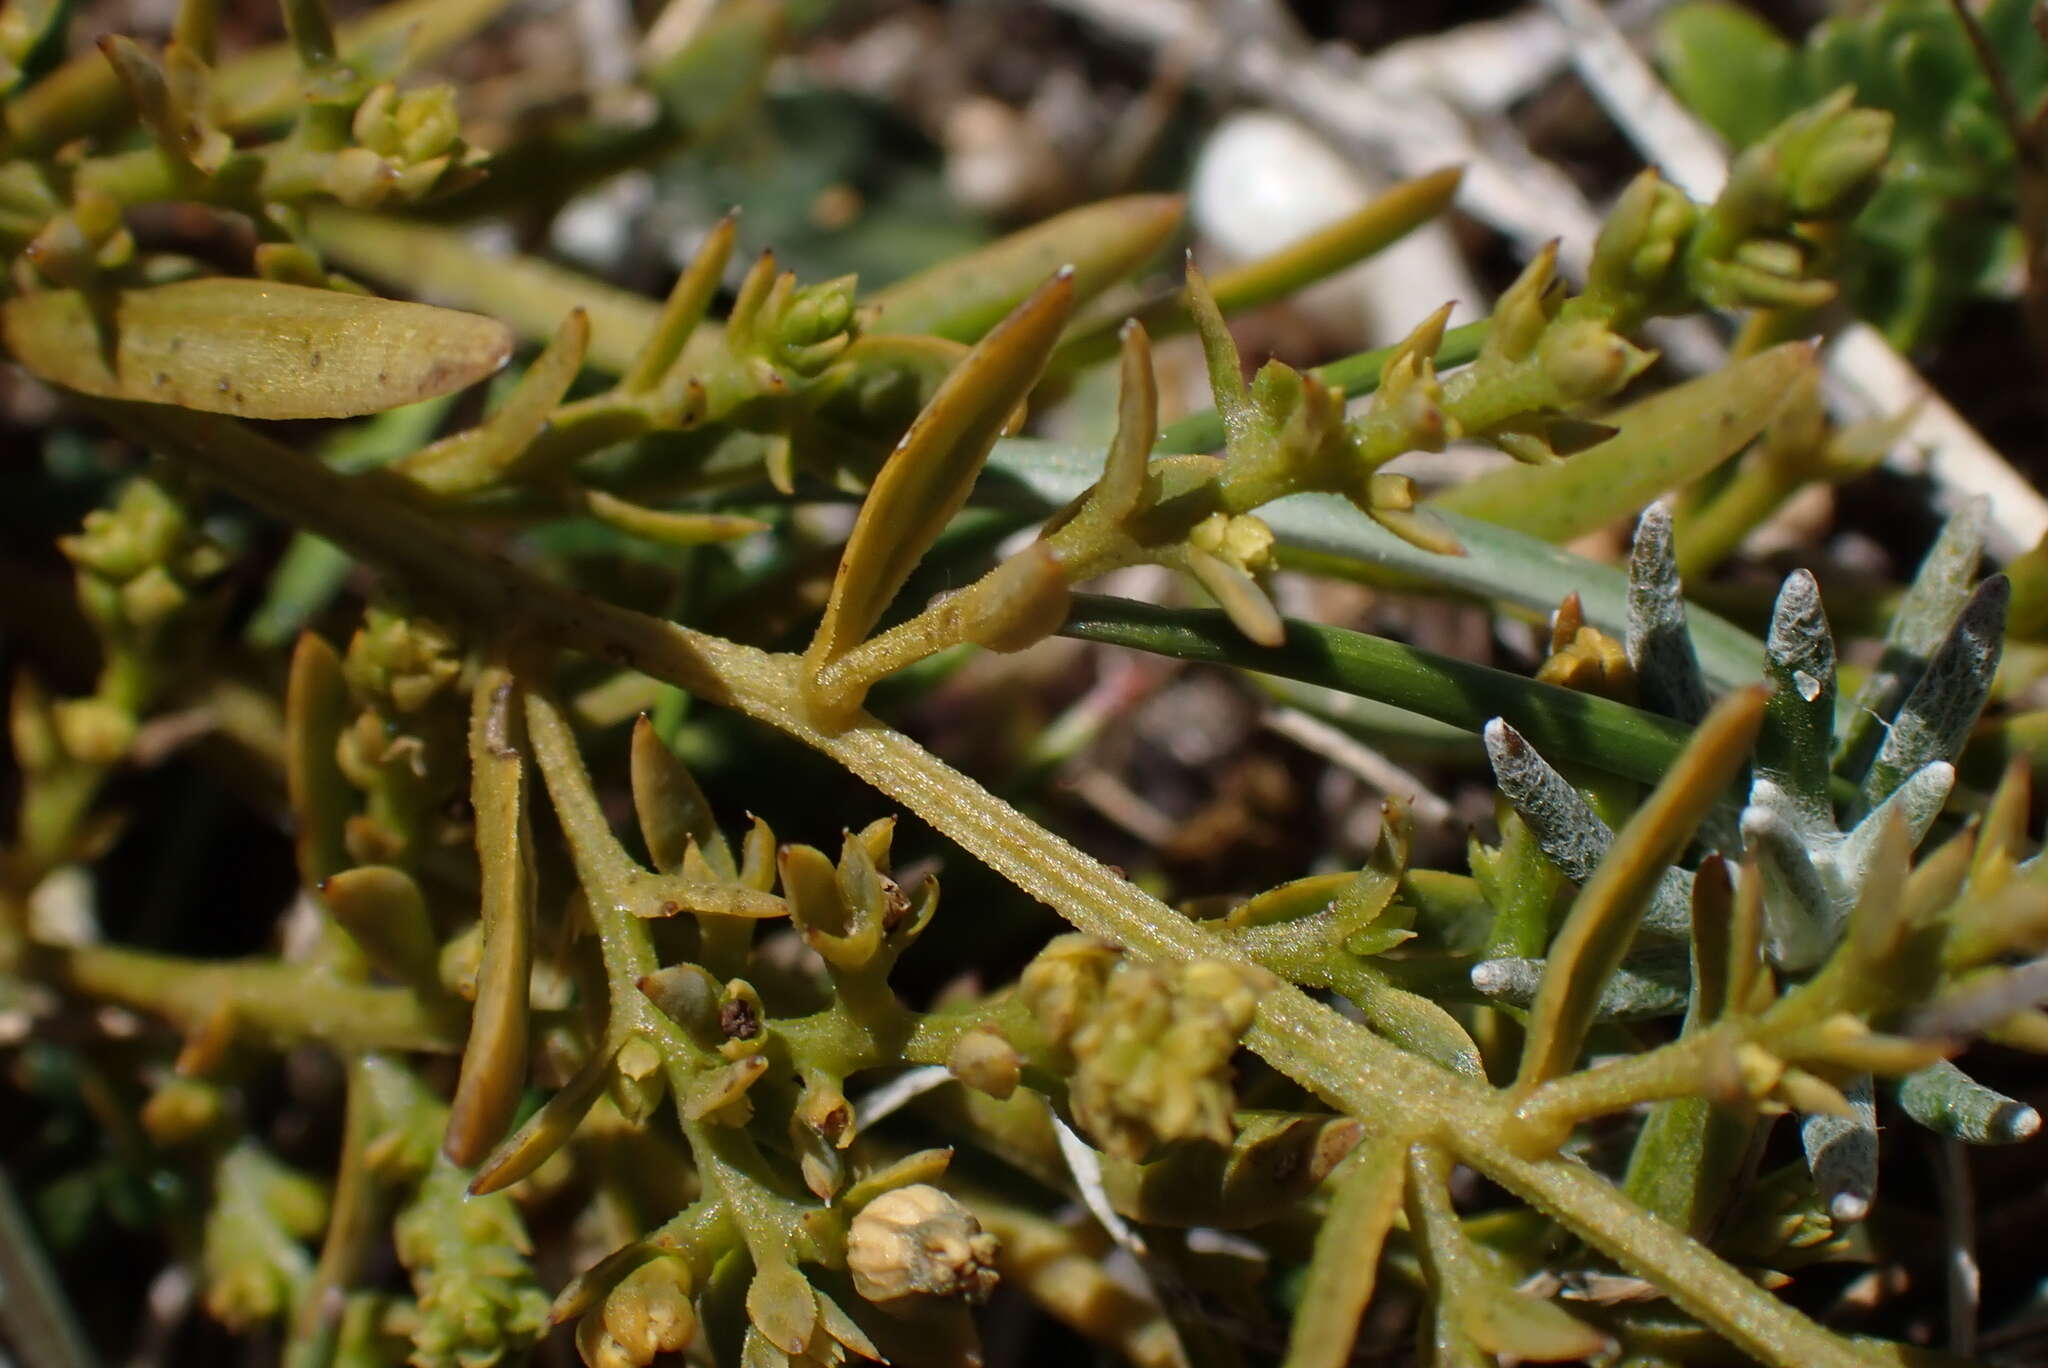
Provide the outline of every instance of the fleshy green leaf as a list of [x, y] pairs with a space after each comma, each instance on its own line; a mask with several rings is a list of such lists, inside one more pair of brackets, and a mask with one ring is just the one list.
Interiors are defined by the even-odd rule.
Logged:
[[1361, 1317], [1372, 1296], [1383, 1243], [1401, 1204], [1405, 1159], [1401, 1145], [1380, 1140], [1364, 1143], [1350, 1160], [1348, 1173], [1337, 1182], [1335, 1196], [1318, 1234], [1290, 1337], [1284, 1368], [1343, 1368], [1350, 1360]]
[[[1583, 885], [1592, 878], [1613, 842], [1613, 834], [1585, 798], [1506, 722], [1496, 717], [1485, 725], [1485, 745], [1500, 791], [1522, 817], [1546, 855], [1571, 882]], [[1690, 903], [1689, 881], [1681, 871], [1667, 870], [1659, 881], [1643, 922], [1646, 928], [1663, 935], [1686, 935]]]
[[1772, 689], [1757, 747], [1757, 774], [1787, 794], [1802, 819], [1818, 828], [1832, 829], [1833, 813], [1828, 790], [1836, 695], [1835, 643], [1820, 601], [1819, 587], [1810, 572], [1799, 570], [1786, 577], [1775, 604], [1766, 643], [1766, 677]]
[[1144, 195], [1111, 199], [1074, 209], [880, 290], [867, 300], [878, 309], [873, 331], [931, 334], [958, 341], [977, 341], [1061, 267], [1072, 265], [1071, 291], [1077, 301], [1092, 298], [1157, 255], [1179, 228], [1184, 205], [1178, 196]]
[[[1450, 204], [1462, 177], [1462, 168], [1448, 168], [1403, 181], [1336, 222], [1311, 233], [1264, 258], [1219, 274], [1210, 284], [1217, 305], [1224, 313], [1235, 313], [1281, 299], [1374, 255], [1441, 214]], [[1185, 289], [1132, 310], [1126, 307], [1096, 308], [1075, 323], [1050, 364], [1055, 370], [1105, 358], [1112, 332], [1128, 315], [1159, 336], [1184, 330], [1188, 325], [1188, 296]]]
[[866, 637], [928, 547], [963, 504], [993, 444], [1038, 377], [1073, 304], [1073, 273], [1062, 269], [984, 338], [953, 371], [898, 445], [869, 490], [841, 559], [823, 619], [804, 659], [813, 679]]
[[1816, 365], [1811, 343], [1787, 343], [1637, 402], [1603, 420], [1620, 429], [1614, 437], [1560, 463], [1508, 466], [1439, 494], [1428, 506], [1509, 527], [1551, 542], [1565, 542], [1620, 520], [1666, 491], [1682, 487], [1743, 449], [1775, 416], [1798, 375]]
[[470, 740], [477, 851], [481, 868], [482, 959], [478, 969], [476, 1001], [444, 1144], [449, 1157], [463, 1166], [475, 1165], [505, 1133], [524, 1086], [527, 1066], [528, 1000], [536, 878], [518, 693], [510, 673], [499, 667], [480, 672], [474, 692]]
[[12, 358], [43, 380], [99, 397], [144, 401], [258, 419], [340, 418], [379, 412], [461, 389], [496, 372], [510, 358], [513, 338], [501, 322], [478, 315], [349, 293], [250, 280], [221, 278], [197, 280], [94, 297], [71, 289], [18, 296], [0, 305], [0, 329]]
[[1848, 1116], [1817, 1114], [1803, 1118], [1800, 1133], [1809, 1168], [1831, 1217], [1838, 1225], [1858, 1223], [1868, 1214], [1877, 1186], [1878, 1137], [1871, 1080], [1866, 1076], [1854, 1080], [1844, 1091], [1852, 1114]]

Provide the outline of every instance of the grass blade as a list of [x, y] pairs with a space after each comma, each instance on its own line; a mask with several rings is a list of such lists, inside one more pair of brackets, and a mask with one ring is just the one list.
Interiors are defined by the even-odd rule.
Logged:
[[1129, 600], [1078, 594], [1063, 633], [1078, 638], [1137, 648], [1183, 660], [1238, 666], [1374, 699], [1477, 733], [1498, 716], [1539, 749], [1572, 755], [1584, 764], [1650, 783], [1660, 779], [1685, 746], [1687, 728], [1622, 704], [1340, 628], [1287, 619], [1283, 644], [1266, 649], [1246, 641], [1219, 611], [1171, 609]]

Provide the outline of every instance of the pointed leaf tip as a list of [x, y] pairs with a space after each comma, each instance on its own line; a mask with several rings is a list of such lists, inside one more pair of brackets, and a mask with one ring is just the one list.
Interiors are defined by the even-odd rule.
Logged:
[[[1054, 274], [975, 345], [948, 376], [889, 457], [864, 500], [839, 565], [823, 619], [804, 659], [812, 679], [866, 637], [928, 548], [963, 505], [993, 445], [1036, 382], [1075, 302], [1074, 276]], [[850, 700], [820, 698], [829, 711], [845, 708]]]

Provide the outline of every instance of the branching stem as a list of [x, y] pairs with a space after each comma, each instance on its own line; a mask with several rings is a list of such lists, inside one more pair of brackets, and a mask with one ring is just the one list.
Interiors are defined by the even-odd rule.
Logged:
[[[307, 459], [231, 421], [187, 411], [96, 401], [91, 405], [120, 427], [292, 525], [316, 533], [403, 578], [417, 594], [445, 602], [478, 627], [505, 626], [644, 672], [750, 716], [835, 759], [1082, 930], [1106, 938], [1145, 958], [1238, 960], [1239, 951], [1019, 812], [885, 724], [863, 713], [836, 731], [820, 729], [805, 713], [796, 657], [771, 655], [586, 597], [469, 546], [427, 516], [345, 482]], [[1651, 1217], [1605, 1178], [1564, 1157], [1526, 1158], [1512, 1149], [1513, 1112], [1503, 1096], [1412, 1056], [1289, 985], [1267, 992], [1245, 1042], [1276, 1068], [1366, 1125], [1422, 1136], [1549, 1214], [1625, 1268], [1666, 1290], [1676, 1304], [1756, 1358], [1788, 1368], [1846, 1368], [1885, 1360], [1826, 1331], [1686, 1235]]]

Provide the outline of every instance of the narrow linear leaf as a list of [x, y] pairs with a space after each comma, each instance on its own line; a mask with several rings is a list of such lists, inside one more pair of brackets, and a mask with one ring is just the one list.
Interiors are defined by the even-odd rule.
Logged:
[[581, 369], [589, 346], [590, 326], [587, 312], [579, 307], [567, 316], [552, 341], [521, 377], [512, 394], [484, 423], [426, 447], [391, 467], [431, 493], [443, 497], [474, 493], [515, 474], [520, 460], [543, 432]]
[[[1594, 1020], [1639, 1020], [1675, 1016], [1687, 1005], [1689, 981], [1685, 954], [1668, 952], [1635, 956], [1619, 965], [1603, 986], [1593, 1008]], [[1550, 964], [1546, 959], [1509, 958], [1483, 960], [1473, 966], [1469, 976], [1474, 988], [1493, 1001], [1524, 1008], [1534, 1005]]]
[[651, 719], [643, 714], [636, 720], [630, 744], [631, 786], [636, 814], [654, 867], [665, 875], [682, 869], [685, 855], [692, 842], [717, 877], [730, 880], [738, 877], [730, 846], [716, 824], [708, 801], [688, 768], [661, 739]]
[[353, 792], [336, 761], [337, 745], [347, 719], [348, 696], [339, 656], [323, 638], [307, 631], [300, 635], [293, 652], [285, 696], [285, 769], [290, 808], [296, 819], [294, 846], [301, 882], [312, 887], [350, 864], [344, 840], [344, 822], [354, 806]]
[[[585, 309], [592, 323], [588, 365], [611, 374], [623, 374], [633, 366], [659, 325], [662, 307], [642, 296], [535, 256], [481, 255], [467, 230], [315, 202], [306, 208], [305, 223], [309, 240], [329, 260], [363, 276], [403, 288], [404, 292], [454, 308], [492, 312], [532, 342], [547, 339], [571, 309]], [[707, 345], [715, 330], [707, 323], [692, 338]]]
[[25, 1361], [34, 1354], [34, 1361], [52, 1368], [93, 1368], [100, 1362], [43, 1246], [43, 1236], [20, 1202], [13, 1181], [5, 1169], [0, 1169], [0, 1268], [5, 1270], [8, 1293], [3, 1316], [9, 1340]]
[[616, 1050], [606, 1050], [594, 1055], [524, 1123], [482, 1160], [468, 1188], [471, 1195], [485, 1195], [508, 1187], [535, 1171], [567, 1141], [606, 1087], [615, 1066]]
[[1449, 1071], [1476, 1079], [1485, 1078], [1481, 1053], [1474, 1040], [1450, 1012], [1430, 998], [1393, 985], [1369, 962], [1345, 985], [1368, 1025], [1379, 1035]]
[[1149, 456], [1157, 431], [1158, 397], [1149, 336], [1136, 319], [1127, 322], [1119, 334], [1121, 347], [1117, 428], [1093, 497], [1108, 517], [1119, 520], [1137, 510], [1147, 476]]
[[576, 492], [583, 511], [612, 528], [663, 545], [685, 547], [717, 544], [750, 536], [769, 528], [768, 522], [735, 514], [661, 510], [640, 505], [596, 489], [580, 489]]
[[1074, 209], [877, 291], [866, 301], [877, 308], [872, 331], [935, 335], [957, 341], [976, 342], [1062, 266], [1073, 266], [1072, 291], [1077, 300], [1090, 299], [1159, 255], [1180, 227], [1185, 202], [1179, 196], [1139, 195], [1116, 198]]
[[528, 994], [536, 885], [517, 684], [507, 669], [494, 666], [480, 672], [474, 689], [469, 743], [477, 850], [481, 869], [482, 956], [478, 971], [475, 1006], [444, 1142], [449, 1159], [471, 1167], [504, 1135], [526, 1080], [528, 1030]]
[[1495, 717], [1504, 718], [1536, 747], [1571, 754], [1586, 765], [1650, 783], [1662, 777], [1685, 745], [1686, 730], [1675, 723], [1618, 703], [1344, 629], [1287, 619], [1285, 640], [1275, 648], [1249, 644], [1219, 611], [1171, 609], [1104, 596], [1075, 595], [1073, 613], [1062, 630], [1065, 635], [1140, 649], [1182, 660], [1234, 665], [1371, 698], [1478, 733]]
[[[1776, 800], [1747, 807], [1742, 814], [1741, 829], [1745, 846], [1753, 856], [1761, 888], [1770, 960], [1785, 968], [1799, 970], [1815, 967], [1834, 945], [1847, 909], [1842, 907], [1821, 876], [1811, 855], [1811, 835], [1783, 814], [1788, 800]], [[1766, 781], [1758, 781], [1759, 798], [1771, 797], [1777, 790]]]
[[621, 379], [620, 388], [630, 393], [653, 389], [680, 355], [693, 332], [701, 324], [722, 280], [736, 241], [737, 210], [725, 215], [708, 235], [674, 285], [659, 320], [640, 355]]
[[1424, 1274], [1435, 1296], [1433, 1323], [1436, 1353], [1433, 1362], [1478, 1365], [1501, 1357], [1512, 1361], [1559, 1362], [1579, 1361], [1601, 1353], [1610, 1346], [1606, 1336], [1581, 1322], [1551, 1302], [1510, 1287], [1475, 1248], [1453, 1206], [1448, 1188], [1451, 1166], [1448, 1155], [1419, 1144], [1410, 1148], [1405, 1195], [1410, 1227], [1416, 1236]]
[[1858, 822], [1845, 837], [1835, 863], [1855, 877], [1870, 867], [1871, 855], [1878, 836], [1888, 822], [1896, 818], [1906, 830], [1908, 849], [1917, 848], [1942, 812], [1955, 783], [1956, 767], [1945, 761], [1935, 761], [1918, 770]]
[[1628, 949], [1658, 879], [1682, 850], [1701, 820], [1744, 765], [1762, 721], [1765, 692], [1760, 685], [1727, 696], [1709, 712], [1667, 774], [1620, 833], [1593, 878], [1583, 888], [1551, 948], [1549, 969], [1532, 1012], [1516, 1087], [1524, 1092], [1571, 1069], [1578, 1056], [1604, 986]]
[[633, 915], [644, 918], [659, 918], [687, 914], [724, 916], [758, 920], [788, 916], [788, 907], [783, 899], [740, 883], [713, 882], [685, 877], [629, 875], [620, 891]]
[[1284, 1368], [1342, 1368], [1348, 1364], [1364, 1310], [1372, 1297], [1383, 1244], [1401, 1204], [1406, 1159], [1401, 1144], [1377, 1137], [1360, 1144], [1344, 1177], [1337, 1183], [1334, 1198], [1319, 1230], [1288, 1345]]
[[1731, 1012], [1730, 989], [1736, 978], [1733, 961], [1736, 910], [1733, 886], [1727, 860], [1718, 854], [1703, 860], [1693, 879], [1692, 922], [1689, 952], [1691, 969], [1687, 1029], [1702, 1029]]
[[1626, 407], [1603, 420], [1620, 429], [1616, 436], [1558, 464], [1508, 466], [1438, 495], [1429, 506], [1509, 527], [1554, 542], [1564, 542], [1618, 521], [1662, 494], [1685, 485], [1743, 449], [1777, 413], [1796, 377], [1815, 366], [1813, 345], [1789, 342]]
[[[1632, 1147], [1623, 1186], [1626, 1193], [1658, 1216], [1699, 1238], [1712, 1230], [1741, 1186], [1740, 1173], [1748, 1153], [1754, 1124], [1750, 1117], [1697, 1096], [1676, 1098], [1653, 1105]], [[1731, 1011], [1730, 1000], [1739, 976], [1733, 972], [1739, 954], [1738, 907], [1726, 860], [1716, 854], [1702, 862], [1693, 881], [1691, 976], [1684, 1033], [1703, 1030]]]
[[45, 381], [95, 396], [149, 402], [257, 419], [342, 418], [379, 412], [461, 389], [498, 371], [511, 356], [513, 334], [495, 319], [431, 306], [256, 280], [216, 278], [94, 296], [69, 289], [22, 295], [0, 304], [0, 329], [11, 357]]
[[813, 676], [865, 638], [930, 544], [963, 504], [994, 442], [1041, 373], [1052, 344], [1071, 309], [1074, 295], [1073, 272], [1063, 268], [983, 339], [955, 369], [900, 442], [869, 490], [839, 564], [824, 617], [805, 657]]
[[[1210, 283], [1217, 306], [1227, 314], [1248, 310], [1288, 296], [1376, 254], [1440, 215], [1450, 204], [1462, 179], [1462, 168], [1451, 167], [1403, 181], [1340, 220], [1315, 231], [1264, 258], [1218, 274]], [[1095, 308], [1072, 325], [1050, 364], [1056, 370], [1089, 364], [1108, 355], [1112, 332], [1127, 315], [1159, 335], [1184, 331], [1188, 325], [1188, 297], [1184, 288], [1131, 310], [1124, 307]]]

